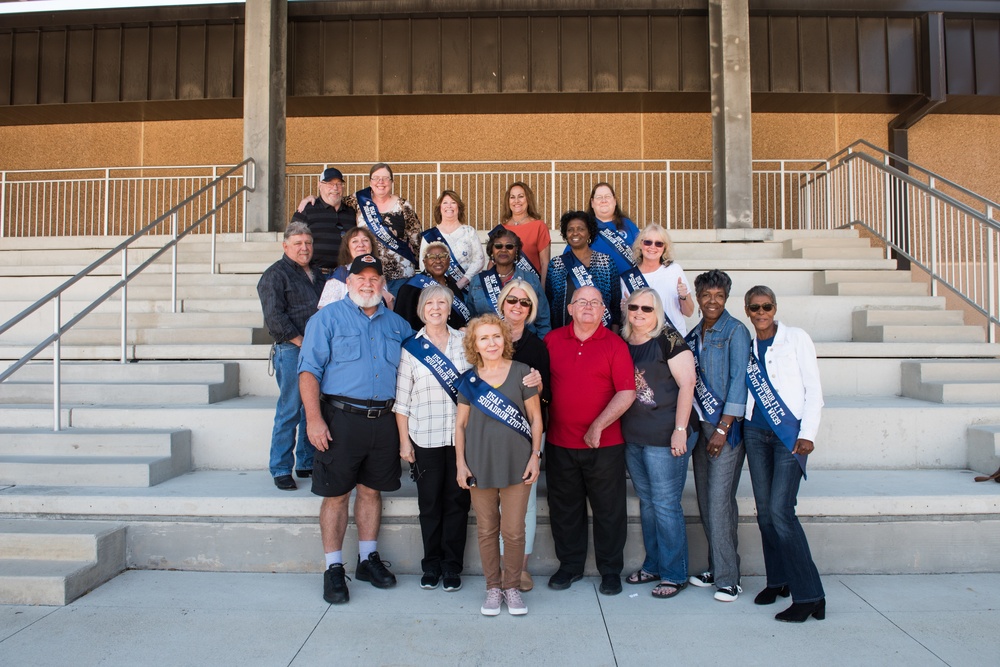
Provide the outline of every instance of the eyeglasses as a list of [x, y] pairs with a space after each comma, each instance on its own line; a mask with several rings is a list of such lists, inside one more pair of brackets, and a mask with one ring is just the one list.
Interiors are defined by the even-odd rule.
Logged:
[[371, 182], [379, 183], [380, 182], [391, 182], [393, 178], [384, 176], [372, 176], [370, 178]]
[[655, 309], [653, 306], [640, 305], [636, 304], [628, 304], [627, 309], [631, 312], [635, 312], [640, 310], [645, 313], [653, 313]]
[[610, 195], [593, 196], [592, 200], [597, 202], [614, 201], [614, 196], [609, 194]]
[[514, 305], [519, 303], [522, 307], [529, 308], [533, 305], [530, 299], [526, 298], [520, 298], [512, 295], [508, 295], [505, 299], [506, 304]]
[[775, 304], [771, 303], [758, 304], [754, 303], [747, 306], [747, 310], [748, 310], [752, 313], [756, 313], [762, 310], [765, 312], [772, 312], [775, 308]]
[[600, 299], [587, 300], [583, 299], [578, 299], [570, 303], [577, 305], [578, 307], [582, 307], [599, 308], [604, 306], [603, 301]]
[[449, 255], [446, 253], [429, 253], [425, 255], [425, 260], [439, 260], [448, 259]]
[[500, 250], [504, 249], [509, 250], [513, 250], [516, 248], [516, 244], [512, 243], [498, 243], [493, 243], [493, 248], [496, 250]]
[[655, 241], [648, 239], [644, 239], [641, 244], [648, 247], [653, 246], [657, 248], [662, 248], [666, 245], [663, 241]]

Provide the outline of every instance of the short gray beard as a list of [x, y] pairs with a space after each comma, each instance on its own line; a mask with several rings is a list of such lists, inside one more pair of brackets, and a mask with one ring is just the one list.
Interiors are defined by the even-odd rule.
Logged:
[[377, 307], [382, 300], [381, 294], [377, 293], [367, 299], [363, 297], [356, 291], [349, 290], [349, 297], [354, 304], [361, 308], [370, 308]]

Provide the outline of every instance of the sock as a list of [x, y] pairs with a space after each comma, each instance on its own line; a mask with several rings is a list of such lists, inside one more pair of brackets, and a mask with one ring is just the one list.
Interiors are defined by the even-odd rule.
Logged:
[[325, 553], [326, 565], [327, 568], [334, 564], [343, 564], [342, 550], [337, 551]]
[[370, 541], [359, 541], [359, 557], [361, 561], [367, 560], [371, 553], [377, 551], [377, 540], [372, 540]]

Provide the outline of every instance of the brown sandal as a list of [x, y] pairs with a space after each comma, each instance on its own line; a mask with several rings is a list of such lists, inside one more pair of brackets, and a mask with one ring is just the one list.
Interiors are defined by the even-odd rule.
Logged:
[[658, 575], [647, 573], [642, 569], [640, 569], [631, 574], [625, 579], [626, 583], [635, 585], [638, 584], [645, 584], [659, 579]]
[[662, 581], [652, 589], [652, 596], [656, 598], [663, 599], [671, 598], [679, 594], [687, 585], [687, 582], [679, 584], [666, 581]]
[[996, 472], [991, 475], [987, 476], [978, 476], [974, 478], [975, 483], [976, 482], [994, 481], [1000, 484], [1000, 468]]

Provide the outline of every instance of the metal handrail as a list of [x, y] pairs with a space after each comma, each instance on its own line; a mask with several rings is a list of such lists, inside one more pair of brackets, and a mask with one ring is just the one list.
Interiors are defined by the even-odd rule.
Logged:
[[[171, 289], [172, 311], [177, 312], [177, 243], [209, 218], [213, 220], [211, 238], [211, 271], [215, 271], [214, 263], [216, 239], [214, 219], [220, 209], [243, 193], [255, 191], [255, 160], [247, 158], [195, 192], [110, 250], [79, 272], [0, 326], [0, 336], [49, 303], [54, 303], [54, 331], [0, 374], [0, 382], [5, 381], [50, 345], [54, 345], [53, 364], [53, 393], [54, 431], [60, 431], [60, 386], [61, 340], [63, 335], [116, 293], [122, 289], [121, 363], [127, 363], [127, 284], [168, 251], [172, 251], [171, 274]], [[122, 278], [66, 322], [61, 323], [61, 303], [63, 295], [68, 289], [103, 265], [118, 253], [122, 253]], [[172, 238], [129, 272], [126, 252], [132, 244], [169, 219], [172, 226]], [[178, 213], [211, 190], [213, 206], [181, 231], [177, 229]], [[216, 199], [215, 188], [227, 178], [244, 167], [244, 184], [220, 201]]]
[[930, 276], [931, 295], [937, 295], [939, 286], [943, 285], [973, 310], [986, 318], [988, 340], [995, 343], [1000, 322], [1000, 265], [1000, 223], [995, 218], [1000, 205], [928, 170], [865, 141], [857, 141], [832, 156], [827, 169], [817, 169], [802, 187], [800, 199], [815, 207], [801, 212], [811, 225], [830, 229], [856, 227], [864, 230]]

